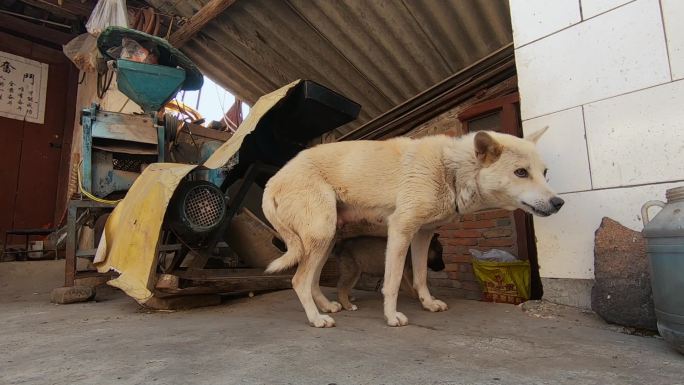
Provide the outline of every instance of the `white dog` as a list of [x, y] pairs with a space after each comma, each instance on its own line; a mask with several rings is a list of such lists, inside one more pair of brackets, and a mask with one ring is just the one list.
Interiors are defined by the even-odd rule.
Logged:
[[414, 139], [400, 137], [384, 141], [353, 141], [324, 144], [302, 151], [269, 180], [263, 195], [263, 212], [287, 244], [287, 252], [268, 266], [265, 272], [277, 272], [299, 264], [292, 283], [311, 325], [317, 327], [331, 327], [335, 325], [333, 318], [319, 313], [317, 306], [324, 312], [338, 312], [343, 306], [327, 299], [320, 290], [319, 282], [321, 270], [335, 242], [336, 234], [347, 226], [374, 228], [386, 226], [388, 238], [383, 289], [385, 318], [389, 326], [400, 326], [408, 324], [407, 317], [396, 309], [397, 297], [408, 247], [412, 247], [413, 283], [423, 307], [432, 312], [447, 310], [447, 305], [431, 296], [427, 286], [427, 251], [433, 233], [438, 226], [451, 222], [459, 215], [489, 208], [520, 209], [541, 216], [551, 215], [559, 210], [564, 202], [549, 187], [545, 178], [546, 168], [534, 146], [546, 128], [524, 139], [500, 133], [482, 131], [456, 138], [440, 135]]

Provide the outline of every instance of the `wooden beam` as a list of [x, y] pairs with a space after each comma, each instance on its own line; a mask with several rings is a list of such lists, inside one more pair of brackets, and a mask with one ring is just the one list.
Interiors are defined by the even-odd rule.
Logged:
[[189, 19], [183, 26], [170, 36], [169, 41], [174, 47], [179, 48], [186, 44], [190, 40], [207, 24], [219, 15], [237, 0], [211, 0]]
[[90, 3], [82, 3], [79, 1], [68, 1], [64, 4], [60, 5], [57, 0], [21, 0], [21, 2], [46, 11], [60, 17], [73, 20], [77, 20], [81, 18], [88, 17], [94, 8], [94, 4]]
[[63, 45], [78, 35], [76, 35], [38, 25], [7, 14], [0, 13], [0, 29], [8, 30], [17, 34], [27, 36], [31, 38], [55, 44]]

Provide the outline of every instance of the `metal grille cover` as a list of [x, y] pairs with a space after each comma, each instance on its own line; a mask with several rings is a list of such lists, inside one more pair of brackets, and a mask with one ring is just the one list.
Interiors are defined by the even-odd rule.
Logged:
[[118, 170], [134, 172], [139, 173], [142, 171], [142, 166], [144, 163], [144, 161], [139, 159], [117, 158], [113, 158], [112, 162], [114, 170]]
[[185, 216], [192, 226], [204, 229], [211, 228], [219, 224], [224, 214], [224, 202], [219, 190], [210, 188], [205, 185], [203, 186], [197, 186], [191, 189], [186, 195], [184, 203], [184, 210]]

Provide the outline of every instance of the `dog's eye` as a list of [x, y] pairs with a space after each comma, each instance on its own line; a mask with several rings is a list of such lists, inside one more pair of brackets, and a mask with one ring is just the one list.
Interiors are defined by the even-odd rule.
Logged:
[[517, 176], [521, 178], [525, 178], [528, 177], [528, 174], [527, 170], [523, 168], [520, 168], [516, 170], [515, 169], [514, 174]]
[[547, 177], [548, 169], [545, 169], [543, 173], [544, 177]]

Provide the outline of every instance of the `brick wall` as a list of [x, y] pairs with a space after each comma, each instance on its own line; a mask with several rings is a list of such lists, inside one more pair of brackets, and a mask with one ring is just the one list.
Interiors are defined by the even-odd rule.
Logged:
[[473, 271], [469, 249], [476, 249], [484, 252], [493, 248], [504, 250], [518, 256], [518, 251], [513, 213], [505, 210], [493, 210], [474, 214], [466, 214], [459, 220], [442, 227], [438, 231], [444, 251], [443, 257], [446, 268], [441, 272], [429, 272], [429, 285], [436, 292], [447, 289], [469, 299], [480, 299], [482, 293]]

